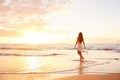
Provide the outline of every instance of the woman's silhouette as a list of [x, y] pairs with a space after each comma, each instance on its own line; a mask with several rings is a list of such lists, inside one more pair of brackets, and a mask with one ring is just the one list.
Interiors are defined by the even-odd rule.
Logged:
[[[83, 36], [82, 32], [80, 32], [77, 38], [77, 40], [75, 44], [75, 48], [77, 48], [77, 51], [80, 57], [80, 61], [84, 60], [84, 56], [83, 58], [82, 53], [83, 49], [86, 48]], [[84, 48], [83, 47], [84, 44]], [[82, 46], [82, 44], [83, 44], [83, 45]]]

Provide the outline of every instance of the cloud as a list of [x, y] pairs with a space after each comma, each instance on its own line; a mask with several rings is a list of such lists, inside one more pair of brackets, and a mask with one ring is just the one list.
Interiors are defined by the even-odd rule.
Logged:
[[[33, 28], [37, 30], [42, 30], [43, 27], [44, 29], [44, 26], [49, 24], [49, 22], [48, 22], [44, 19], [41, 17], [45, 14], [47, 14], [54, 11], [59, 9], [64, 5], [65, 5], [71, 1], [72, 0], [0, 0], [0, 33], [3, 33], [1, 34], [0, 35], [3, 36], [10, 36], [10, 33], [12, 36], [15, 33], [16, 34], [17, 32], [18, 31], [33, 29]], [[15, 36], [17, 35], [14, 35], [14, 37]]]
[[0, 30], [0, 34], [1, 32], [0, 37], [22, 37], [24, 35], [19, 31], [11, 30], [7, 31], [9, 30]]

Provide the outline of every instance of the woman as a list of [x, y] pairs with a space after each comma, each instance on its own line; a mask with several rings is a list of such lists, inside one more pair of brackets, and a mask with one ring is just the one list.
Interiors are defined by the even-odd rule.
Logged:
[[[84, 60], [84, 56], [83, 58], [82, 53], [83, 49], [85, 48], [86, 48], [84, 41], [82, 32], [80, 32], [77, 38], [76, 44], [75, 45], [75, 49], [77, 46], [77, 51], [80, 57], [80, 61]], [[82, 43], [84, 46], [84, 48], [83, 48]]]

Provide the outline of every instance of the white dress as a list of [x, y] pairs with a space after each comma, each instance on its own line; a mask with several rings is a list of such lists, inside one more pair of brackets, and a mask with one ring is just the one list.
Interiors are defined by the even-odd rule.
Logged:
[[81, 52], [84, 50], [83, 47], [83, 45], [79, 43], [77, 45], [77, 50]]

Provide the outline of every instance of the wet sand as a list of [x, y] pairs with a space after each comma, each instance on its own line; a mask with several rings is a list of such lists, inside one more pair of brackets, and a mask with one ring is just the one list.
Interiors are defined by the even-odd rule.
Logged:
[[56, 80], [120, 80], [120, 74], [92, 74], [86, 75], [88, 74], [84, 75], [79, 75], [66, 77], [61, 78], [57, 79], [53, 79]]
[[[50, 77], [49, 75], [43, 74], [0, 74], [0, 80], [120, 80], [120, 74], [83, 74], [71, 76], [63, 77], [56, 78], [54, 77]], [[60, 74], [53, 74], [53, 76], [55, 76], [59, 75], [60, 77]]]

